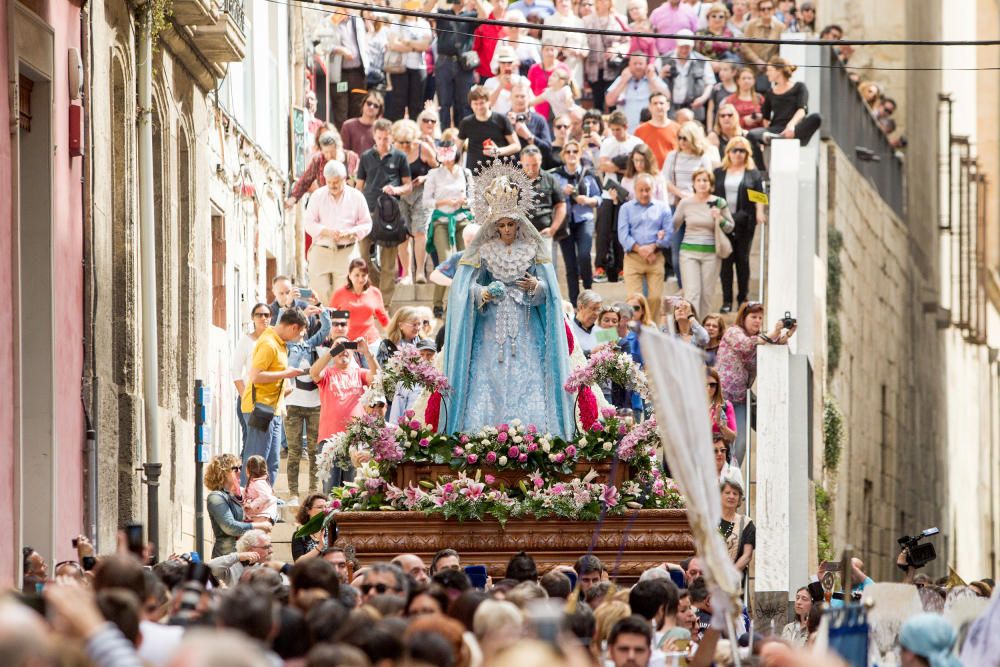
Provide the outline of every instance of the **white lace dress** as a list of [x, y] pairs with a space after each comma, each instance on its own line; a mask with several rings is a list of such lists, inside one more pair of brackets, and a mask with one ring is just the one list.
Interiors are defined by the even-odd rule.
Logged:
[[[477, 308], [469, 368], [470, 390], [461, 421], [461, 432], [474, 432], [484, 427], [507, 423], [516, 418], [527, 424], [535, 424], [541, 432], [556, 432], [559, 424], [549, 424], [550, 415], [555, 415], [554, 400], [561, 388], [549, 387], [552, 381], [544, 371], [545, 363], [543, 352], [545, 329], [537, 307], [544, 303], [548, 287], [535, 270], [535, 247], [527, 241], [518, 240], [509, 246], [498, 240], [485, 243], [480, 251], [481, 265], [473, 275], [472, 296], [476, 304], [482, 303], [483, 293], [494, 280], [503, 283], [505, 288], [504, 296]], [[530, 295], [515, 284], [526, 272], [540, 281]]]

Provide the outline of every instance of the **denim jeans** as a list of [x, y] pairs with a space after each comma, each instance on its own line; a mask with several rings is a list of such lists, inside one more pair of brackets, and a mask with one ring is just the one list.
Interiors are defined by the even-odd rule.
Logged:
[[237, 395], [236, 410], [241, 433], [241, 449], [246, 447], [247, 431], [248, 427], [247, 425], [246, 416], [242, 411], [241, 405], [242, 403], [242, 397]]
[[439, 56], [435, 65], [435, 75], [436, 87], [439, 106], [439, 117], [442, 131], [452, 126], [457, 127], [462, 119], [472, 113], [468, 101], [468, 94], [473, 84], [475, 72], [463, 70], [455, 57], [447, 56]]
[[246, 462], [251, 456], [256, 455], [262, 456], [267, 463], [269, 474], [269, 482], [273, 488], [278, 473], [280, 449], [284, 433], [282, 417], [278, 416], [273, 417], [269, 426], [266, 430], [257, 429], [249, 425], [249, 413], [244, 413], [244, 419], [248, 422], [246, 442], [243, 449], [242, 456], [241, 485], [246, 486]]
[[730, 461], [732, 465], [740, 467], [746, 455], [748, 433], [747, 424], [747, 402], [738, 403], [733, 401], [734, 414], [736, 421], [736, 437], [731, 446]]
[[567, 223], [570, 235], [559, 242], [565, 266], [569, 300], [575, 306], [580, 290], [579, 283], [582, 279], [584, 289], [592, 289], [592, 275], [591, 254], [594, 231], [594, 222], [592, 218], [591, 220], [575, 224]]
[[686, 223], [682, 223], [679, 229], [677, 229], [671, 237], [670, 248], [672, 267], [678, 284], [678, 288], [682, 288], [683, 284], [681, 275], [680, 262], [680, 245], [686, 230]]

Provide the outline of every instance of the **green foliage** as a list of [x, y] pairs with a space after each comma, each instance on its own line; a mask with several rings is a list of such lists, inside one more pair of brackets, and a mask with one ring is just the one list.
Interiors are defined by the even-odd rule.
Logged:
[[173, 0], [147, 0], [141, 19], [144, 22], [148, 22], [152, 43], [155, 47], [157, 45], [159, 36], [169, 25], [171, 21], [173, 12], [172, 7]]
[[834, 398], [827, 396], [824, 400], [823, 424], [824, 468], [832, 474], [836, 473], [843, 447], [844, 429], [843, 416]]
[[843, 235], [831, 225], [828, 230], [827, 289], [827, 378], [831, 377], [839, 366], [842, 344], [841, 330], [838, 318], [842, 303], [842, 265], [840, 255], [843, 245]]
[[817, 538], [817, 555], [820, 563], [834, 559], [834, 554], [830, 536], [832, 517], [832, 499], [821, 485], [815, 485], [815, 503]]

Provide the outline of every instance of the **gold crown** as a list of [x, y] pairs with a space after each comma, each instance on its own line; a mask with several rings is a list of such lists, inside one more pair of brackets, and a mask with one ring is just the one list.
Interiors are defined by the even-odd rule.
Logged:
[[473, 178], [473, 196], [472, 211], [476, 222], [482, 225], [490, 224], [504, 218], [529, 218], [535, 206], [535, 193], [531, 181], [521, 168], [499, 160], [493, 160], [490, 164], [481, 168]]

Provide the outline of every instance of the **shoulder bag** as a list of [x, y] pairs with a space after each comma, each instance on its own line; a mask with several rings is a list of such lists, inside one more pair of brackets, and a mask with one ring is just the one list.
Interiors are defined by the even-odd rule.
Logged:
[[731, 241], [722, 229], [721, 223], [714, 223], [713, 225], [715, 240], [715, 252], [718, 257], [722, 259], [728, 258], [733, 253], [733, 247]]
[[[252, 391], [253, 409], [247, 420], [248, 426], [261, 431], [266, 431], [269, 427], [276, 413], [277, 401], [275, 406], [271, 406], [265, 403], [259, 403], [256, 399], [256, 385], [252, 383]], [[284, 379], [282, 379], [279, 386], [278, 398], [279, 402], [283, 389]]]

